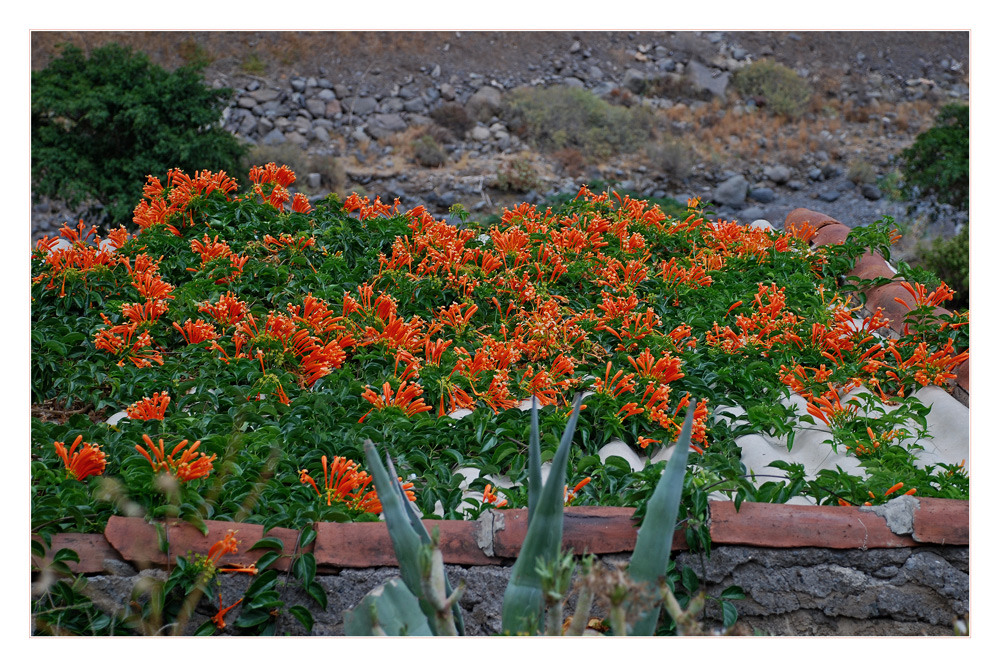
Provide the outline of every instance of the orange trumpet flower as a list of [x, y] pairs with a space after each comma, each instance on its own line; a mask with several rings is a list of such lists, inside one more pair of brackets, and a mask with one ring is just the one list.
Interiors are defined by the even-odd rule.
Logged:
[[591, 482], [591, 477], [586, 477], [574, 486], [574, 488], [570, 491], [567, 486], [565, 490], [564, 489], [565, 499], [564, 504], [567, 505], [571, 504], [576, 497], [577, 493], [585, 486]]
[[488, 504], [492, 505], [496, 508], [500, 508], [507, 505], [507, 500], [504, 499], [497, 502], [498, 498], [491, 484], [487, 484], [484, 490], [482, 501], [482, 504]]
[[[185, 482], [206, 477], [210, 474], [213, 468], [212, 462], [218, 457], [215, 453], [209, 457], [203, 453], [198, 454], [197, 459], [195, 453], [201, 443], [197, 440], [190, 448], [184, 449], [188, 444], [188, 440], [182, 440], [172, 451], [169, 455], [165, 455], [163, 440], [159, 438], [159, 446], [155, 445], [147, 434], [143, 434], [143, 439], [149, 448], [149, 452], [140, 445], [136, 445], [136, 450], [146, 458], [155, 472], [164, 471], [168, 472], [180, 481]], [[174, 458], [183, 448], [183, 452], [178, 460]]]
[[894, 493], [899, 490], [903, 487], [903, 482], [898, 482], [895, 484], [886, 491], [884, 495], [888, 496]]
[[[100, 449], [98, 444], [94, 444], [82, 442], [82, 435], [78, 435], [67, 453], [64, 442], [55, 441], [54, 446], [57, 453], [62, 460], [67, 471], [67, 478], [72, 475], [76, 480], [81, 481], [89, 476], [102, 474], [106, 466], [106, 456]], [[82, 444], [82, 446], [78, 452], [76, 448]]]
[[128, 417], [133, 420], [164, 420], [165, 412], [171, 400], [167, 392], [154, 392], [153, 398], [143, 396], [143, 399], [132, 404], [126, 410]]

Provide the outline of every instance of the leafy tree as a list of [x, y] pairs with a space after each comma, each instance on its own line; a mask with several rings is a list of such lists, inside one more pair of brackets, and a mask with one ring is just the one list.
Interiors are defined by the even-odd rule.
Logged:
[[969, 105], [950, 104], [942, 107], [934, 127], [918, 135], [913, 145], [902, 152], [904, 177], [909, 184], [918, 188], [923, 193], [935, 195], [939, 201], [968, 210], [969, 199]]
[[[933, 127], [917, 136], [914, 144], [902, 152], [903, 176], [908, 184], [915, 187], [922, 193], [935, 196], [939, 202], [950, 204], [964, 210], [969, 208], [969, 105], [949, 104], [942, 108]], [[956, 297], [945, 306], [954, 309], [969, 308], [969, 227], [967, 223], [961, 234], [947, 240], [935, 239], [931, 246], [921, 245], [918, 249], [918, 259], [928, 270], [932, 271], [956, 291]]]
[[[227, 89], [210, 89], [204, 85], [198, 67], [182, 67], [171, 73], [150, 62], [144, 54], [113, 44], [94, 50], [88, 59], [77, 47], [64, 46], [61, 55], [46, 68], [32, 74], [32, 177], [34, 193], [64, 199], [73, 207], [89, 199], [103, 206], [109, 223], [115, 225], [131, 221], [131, 212], [141, 197], [146, 174], [163, 175], [170, 168], [180, 168], [190, 173], [205, 168], [236, 173], [244, 147], [217, 123], [231, 91]], [[95, 215], [99, 206], [89, 212]]]

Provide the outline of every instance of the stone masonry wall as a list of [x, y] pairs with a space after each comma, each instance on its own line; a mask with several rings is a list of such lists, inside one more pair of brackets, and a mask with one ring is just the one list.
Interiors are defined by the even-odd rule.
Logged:
[[[712, 550], [710, 559], [698, 554], [682, 553], [677, 558], [678, 565], [692, 567], [706, 584], [708, 595], [717, 595], [727, 586], [738, 585], [746, 592], [745, 600], [734, 601], [740, 615], [737, 628], [741, 633], [806, 636], [950, 635], [955, 618], [962, 618], [969, 610], [969, 548], [948, 546], [884, 549], [783, 549], [721, 545]], [[316, 577], [328, 595], [328, 607], [324, 612], [292, 581], [281, 591], [286, 607], [298, 604], [308, 607], [315, 619], [312, 635], [343, 635], [344, 613], [358, 603], [367, 592], [399, 573], [395, 567], [347, 568], [338, 573]], [[451, 582], [466, 581], [467, 589], [461, 601], [468, 636], [499, 634], [502, 601], [510, 570], [510, 566], [446, 566]], [[139, 580], [146, 577], [166, 578], [163, 569], [137, 571], [122, 561], [106, 561], [106, 574], [88, 577], [87, 592], [97, 606], [110, 612], [122, 608]], [[222, 603], [228, 606], [241, 598], [251, 579], [239, 574], [220, 575]], [[216, 613], [215, 601], [201, 600], [189, 626], [189, 633]], [[278, 634], [304, 635], [303, 627], [285, 613], [279, 622]], [[707, 603], [705, 614], [705, 628], [718, 629], [722, 622], [718, 604]], [[606, 565], [627, 562], [629, 553], [603, 556]], [[222, 634], [234, 634], [231, 621]], [[230, 618], [236, 620], [240, 607], [235, 607]]]

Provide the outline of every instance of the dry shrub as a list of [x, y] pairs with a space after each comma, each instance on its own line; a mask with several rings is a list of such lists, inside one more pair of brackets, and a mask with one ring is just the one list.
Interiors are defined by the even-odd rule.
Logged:
[[621, 87], [616, 87], [608, 93], [607, 98], [610, 103], [626, 107], [631, 107], [636, 105], [639, 101], [637, 97], [629, 90]]
[[856, 185], [867, 184], [873, 184], [877, 182], [877, 176], [874, 169], [870, 163], [858, 160], [853, 162], [848, 166], [847, 178]]
[[717, 99], [711, 92], [705, 89], [696, 87], [688, 77], [675, 73], [667, 73], [660, 76], [647, 80], [644, 92], [647, 96], [671, 99], [683, 98], [704, 101], [708, 101]]
[[537, 189], [541, 186], [541, 180], [533, 163], [527, 157], [520, 157], [504, 162], [497, 172], [493, 185], [500, 190], [510, 192], [527, 192]]
[[587, 164], [585, 156], [576, 148], [568, 147], [553, 152], [552, 156], [562, 167], [566, 174], [572, 177], [576, 177], [582, 174]]
[[455, 102], [447, 102], [430, 112], [430, 117], [438, 126], [447, 130], [452, 134], [455, 139], [460, 138], [475, 125], [475, 121], [469, 117], [467, 112], [464, 106]]
[[646, 147], [646, 154], [649, 165], [655, 170], [673, 180], [680, 181], [686, 178], [690, 173], [692, 158], [692, 149], [677, 139], [667, 137], [662, 139]]

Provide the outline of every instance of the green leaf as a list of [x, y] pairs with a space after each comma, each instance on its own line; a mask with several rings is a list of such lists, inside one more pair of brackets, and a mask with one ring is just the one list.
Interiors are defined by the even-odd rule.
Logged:
[[697, 592], [700, 587], [700, 582], [698, 577], [694, 570], [687, 566], [682, 567], [682, 583], [687, 591], [693, 594]]
[[211, 636], [215, 634], [217, 628], [213, 621], [209, 620], [204, 623], [197, 628], [193, 636]]
[[167, 532], [164, 524], [160, 522], [155, 522], [154, 526], [157, 532], [158, 548], [162, 553], [169, 553], [169, 544], [167, 536]]
[[287, 513], [283, 512], [279, 512], [272, 515], [263, 523], [263, 531], [265, 534], [274, 528], [288, 521], [289, 517]]
[[315, 540], [317, 533], [315, 529], [311, 524], [302, 528], [299, 535], [299, 548], [303, 549], [313, 542]]
[[57, 551], [52, 558], [52, 562], [72, 561], [78, 563], [80, 562], [79, 554], [71, 549], [64, 548]]
[[316, 573], [316, 561], [313, 553], [304, 553], [297, 557], [293, 563], [293, 575], [297, 578], [307, 587], [314, 580]]
[[265, 553], [257, 560], [256, 565], [258, 571], [262, 571], [266, 569], [275, 562], [281, 558], [281, 553], [274, 551], [269, 551]]
[[379, 456], [374, 445], [369, 439], [363, 443], [368, 470], [373, 476], [378, 496], [382, 504], [385, 519], [398, 563], [402, 580], [417, 599], [422, 599], [421, 568], [418, 557], [422, 541], [412, 524], [405, 508], [407, 499], [399, 494]]
[[320, 607], [325, 610], [327, 607], [328, 601], [326, 593], [320, 584], [314, 581], [306, 587], [306, 591], [309, 596], [318, 603]]
[[235, 624], [236, 627], [247, 628], [256, 626], [273, 619], [268, 611], [261, 609], [245, 609], [240, 615]]
[[252, 546], [250, 550], [265, 549], [272, 549], [277, 551], [283, 553], [284, 549], [283, 541], [281, 539], [274, 537], [266, 537], [260, 540], [259, 540]]
[[727, 600], [720, 600], [723, 614], [723, 625], [728, 628], [733, 626], [736, 622], [738, 618], [738, 612], [734, 604]]
[[386, 582], [364, 597], [356, 607], [345, 614], [344, 633], [348, 636], [370, 636], [376, 634], [376, 627], [387, 636], [427, 636], [432, 634], [431, 627], [421, 608], [418, 599], [398, 576]]
[[44, 544], [38, 540], [32, 539], [31, 542], [31, 553], [38, 558], [43, 558], [45, 554], [46, 549]]
[[278, 576], [278, 571], [274, 569], [270, 569], [260, 573], [254, 577], [252, 582], [245, 592], [244, 597], [248, 599], [252, 598], [259, 593], [263, 591], [269, 586], [275, 583]]
[[[398, 497], [403, 498], [403, 506], [412, 528], [416, 532], [424, 546], [431, 545], [432, 541], [423, 523], [406, 496], [390, 457], [386, 454], [386, 463], [392, 483]], [[465, 635], [464, 621], [460, 606], [457, 600], [452, 605], [452, 609], [455, 626], [459, 636]], [[450, 597], [454, 591], [446, 575], [444, 579], [446, 597]]]
[[201, 532], [204, 537], [208, 535], [209, 530], [204, 520], [194, 508], [189, 508], [192, 510], [181, 515], [181, 518], [185, 520]]
[[741, 587], [736, 585], [728, 587], [722, 591], [719, 597], [723, 599], [737, 600], [745, 598], [745, 593]]
[[307, 632], [311, 633], [313, 627], [314, 621], [312, 614], [307, 608], [300, 605], [296, 605], [289, 607], [288, 612], [298, 620], [305, 628]]
[[538, 401], [536, 396], [532, 396], [531, 417], [531, 428], [529, 440], [529, 473], [528, 496], [528, 525], [530, 526], [534, 510], [537, 506], [539, 497], [542, 489], [541, 466], [540, 439], [538, 408]]

